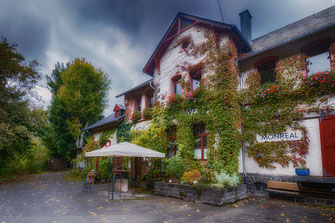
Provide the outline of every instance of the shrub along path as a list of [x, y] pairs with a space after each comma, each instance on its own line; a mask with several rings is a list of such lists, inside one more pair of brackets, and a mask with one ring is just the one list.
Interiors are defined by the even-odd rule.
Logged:
[[277, 200], [268, 200], [263, 198], [249, 199], [224, 207], [219, 207], [202, 204], [191, 203], [177, 199], [147, 194], [147, 196], [133, 200], [108, 200], [106, 195], [107, 185], [94, 185], [91, 192], [83, 192], [81, 182], [75, 182], [63, 180], [64, 172], [52, 172], [33, 176], [18, 181], [6, 184], [0, 184], [0, 223], [15, 222], [35, 223], [40, 222], [146, 222], [267, 222], [334, 222], [335, 216], [335, 210], [317, 207], [305, 206]]

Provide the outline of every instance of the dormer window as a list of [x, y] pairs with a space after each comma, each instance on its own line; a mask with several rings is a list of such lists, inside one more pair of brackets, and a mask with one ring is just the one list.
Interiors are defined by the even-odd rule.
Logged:
[[195, 69], [190, 72], [191, 81], [192, 89], [193, 90], [195, 90], [200, 87], [200, 83], [202, 76], [202, 70], [200, 69]]
[[141, 97], [140, 97], [136, 99], [136, 111], [141, 111]]
[[153, 107], [153, 102], [154, 98], [152, 94], [148, 96], [148, 107], [151, 108]]
[[330, 57], [329, 50], [329, 44], [324, 44], [320, 45], [314, 46], [306, 50], [305, 53], [307, 57], [307, 71], [308, 75], [311, 75], [315, 73], [331, 69]]
[[257, 66], [257, 68], [261, 78], [261, 85], [268, 83], [272, 83], [276, 81], [276, 61], [269, 61], [271, 62], [262, 63], [261, 65]]
[[173, 93], [176, 95], [180, 95], [181, 97], [182, 93], [181, 81], [181, 77], [177, 77], [179, 78], [175, 78], [173, 81]]

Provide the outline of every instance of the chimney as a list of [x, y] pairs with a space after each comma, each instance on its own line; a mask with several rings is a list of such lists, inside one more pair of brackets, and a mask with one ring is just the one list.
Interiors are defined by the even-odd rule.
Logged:
[[239, 13], [240, 19], [241, 31], [244, 36], [245, 36], [248, 41], [251, 41], [251, 21], [252, 17], [249, 11], [248, 10], [242, 11], [244, 12]]

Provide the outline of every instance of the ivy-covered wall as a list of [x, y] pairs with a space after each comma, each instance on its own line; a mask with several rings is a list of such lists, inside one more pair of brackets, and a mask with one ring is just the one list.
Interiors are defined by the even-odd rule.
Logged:
[[[243, 81], [243, 86], [242, 95], [247, 105], [243, 109], [243, 121], [245, 128], [243, 139], [247, 144], [246, 149], [247, 154], [246, 163], [246, 170], [251, 173], [270, 174], [294, 175], [294, 167], [299, 166], [305, 166], [311, 170], [311, 175], [323, 175], [322, 167], [321, 148], [319, 126], [318, 118], [305, 120], [304, 117], [318, 116], [323, 111], [333, 112], [335, 108], [334, 97], [334, 72], [321, 72], [308, 77], [307, 72], [306, 56], [300, 53], [297, 54], [281, 58], [276, 63], [276, 83], [260, 87], [260, 76], [255, 68], [251, 68], [247, 70], [242, 70], [241, 74]], [[270, 134], [284, 132], [287, 128], [291, 128], [303, 131], [303, 140], [265, 143], [260, 143], [256, 141], [256, 135]], [[331, 58], [334, 58], [333, 43], [330, 48]], [[331, 60], [332, 67], [334, 67], [334, 60]], [[241, 165], [239, 171], [243, 171]]]
[[[310, 168], [312, 175], [322, 175], [322, 169], [319, 130], [317, 119], [304, 120], [304, 116], [311, 116], [319, 114], [321, 110], [333, 111], [335, 106], [332, 102], [335, 91], [335, 81], [334, 72], [323, 72], [307, 77], [306, 72], [306, 56], [300, 53], [281, 58], [276, 62], [276, 71], [277, 77], [275, 83], [260, 86], [260, 76], [255, 68], [239, 71], [237, 66], [238, 52], [235, 45], [227, 34], [219, 35], [213, 30], [194, 26], [175, 39], [164, 55], [160, 62], [160, 74], [155, 69], [154, 76], [157, 100], [153, 113], [153, 118], [150, 126], [144, 129], [133, 128], [133, 142], [140, 145], [163, 152], [167, 152], [168, 140], [166, 136], [168, 130], [172, 125], [177, 125], [177, 144], [178, 152], [172, 163], [179, 168], [185, 170], [199, 170], [201, 175], [205, 175], [210, 179], [221, 170], [231, 174], [242, 172], [241, 151], [241, 141], [245, 142], [247, 172], [253, 173], [294, 175], [294, 166], [306, 166]], [[208, 139], [208, 160], [204, 162], [194, 159], [194, 126], [198, 124], [205, 125], [209, 132]], [[255, 136], [285, 132], [288, 128], [302, 132], [302, 140], [258, 143]], [[196, 90], [191, 89], [188, 74], [192, 68], [202, 69], [204, 73], [200, 87]], [[179, 73], [182, 78], [183, 96], [170, 96], [171, 77]], [[334, 43], [331, 47], [331, 61], [334, 68]], [[188, 46], [185, 50], [181, 46], [187, 40]]]

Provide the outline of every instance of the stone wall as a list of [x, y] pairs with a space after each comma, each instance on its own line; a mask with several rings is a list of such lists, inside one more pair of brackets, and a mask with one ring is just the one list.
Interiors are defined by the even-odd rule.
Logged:
[[156, 195], [160, 195], [178, 198], [180, 198], [184, 200], [197, 202], [216, 205], [221, 206], [228, 203], [232, 203], [238, 200], [245, 199], [247, 196], [247, 192], [246, 185], [242, 183], [239, 187], [232, 189], [226, 189], [204, 188], [198, 191], [194, 186], [190, 185], [169, 183], [163, 182], [155, 182], [154, 188], [154, 192]]

